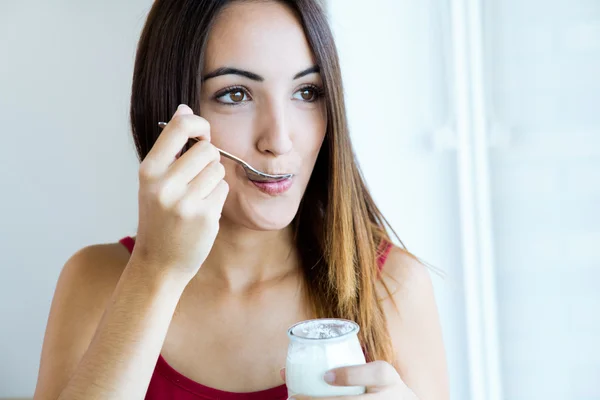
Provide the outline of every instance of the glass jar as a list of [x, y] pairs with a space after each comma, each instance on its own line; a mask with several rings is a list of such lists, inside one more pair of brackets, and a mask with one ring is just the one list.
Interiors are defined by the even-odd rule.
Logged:
[[358, 365], [366, 363], [364, 352], [358, 339], [359, 326], [351, 321], [340, 319], [315, 319], [301, 322], [293, 326], [288, 330], [289, 344], [286, 365], [286, 382], [289, 396], [298, 394], [318, 397], [352, 395], [357, 395], [365, 393], [365, 387], [350, 387], [332, 386], [324, 381], [324, 375], [329, 370], [345, 366]]

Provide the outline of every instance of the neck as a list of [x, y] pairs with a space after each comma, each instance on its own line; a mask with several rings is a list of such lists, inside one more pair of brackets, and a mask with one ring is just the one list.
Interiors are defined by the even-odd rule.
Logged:
[[198, 274], [196, 278], [200, 280], [200, 275], [205, 279], [215, 280], [227, 290], [235, 291], [244, 290], [264, 283], [276, 281], [298, 271], [299, 267], [297, 250], [293, 238], [293, 230], [291, 225], [283, 229], [275, 231], [258, 231], [234, 224], [222, 216], [219, 232], [209, 255], [201, 268], [202, 274]]

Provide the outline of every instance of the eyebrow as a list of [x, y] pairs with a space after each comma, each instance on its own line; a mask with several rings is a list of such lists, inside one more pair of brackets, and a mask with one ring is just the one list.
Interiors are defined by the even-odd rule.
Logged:
[[307, 70], [302, 71], [295, 75], [293, 79], [295, 80], [303, 77], [310, 74], [315, 73], [319, 73], [320, 71], [319, 67], [316, 65], [315, 65], [311, 67], [306, 69]]
[[[252, 72], [236, 68], [228, 67], [221, 67], [205, 75], [202, 80], [203, 82], [209, 79], [225, 75], [236, 75], [244, 77], [259, 82], [263, 82], [265, 79], [261, 76]], [[299, 79], [310, 74], [315, 73], [320, 73], [320, 68], [315, 65], [296, 74], [293, 78], [294, 80]]]

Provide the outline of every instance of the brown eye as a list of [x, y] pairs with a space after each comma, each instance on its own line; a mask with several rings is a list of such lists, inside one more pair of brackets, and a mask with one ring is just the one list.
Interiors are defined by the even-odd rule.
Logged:
[[295, 93], [294, 98], [302, 101], [309, 102], [315, 102], [319, 97], [319, 93], [317, 89], [311, 87], [307, 87], [302, 89]]
[[231, 105], [240, 105], [246, 102], [251, 100], [249, 93], [245, 90], [241, 88], [233, 87], [235, 88], [226, 89], [222, 91], [215, 96], [215, 100], [222, 104]]
[[312, 89], [306, 89], [302, 91], [302, 98], [305, 100], [309, 101], [313, 100], [316, 96], [316, 94], [314, 90]]
[[239, 91], [231, 92], [229, 95], [231, 101], [237, 103], [241, 102], [243, 101], [245, 96], [244, 92], [237, 90]]

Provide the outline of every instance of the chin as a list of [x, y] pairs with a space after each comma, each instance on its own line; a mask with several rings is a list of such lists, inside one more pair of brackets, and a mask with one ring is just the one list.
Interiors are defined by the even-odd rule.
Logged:
[[281, 230], [289, 226], [295, 217], [297, 212], [297, 208], [290, 210], [291, 209], [286, 210], [268, 209], [263, 212], [255, 212], [246, 216], [244, 225], [251, 229], [263, 231], [272, 231]]
[[289, 226], [297, 214], [299, 202], [290, 202], [289, 200], [280, 204], [269, 204], [271, 203], [253, 204], [245, 203], [228, 206], [230, 204], [226, 204], [223, 212], [223, 216], [236, 225], [240, 225], [252, 230], [263, 231], [272, 231], [281, 230]]

